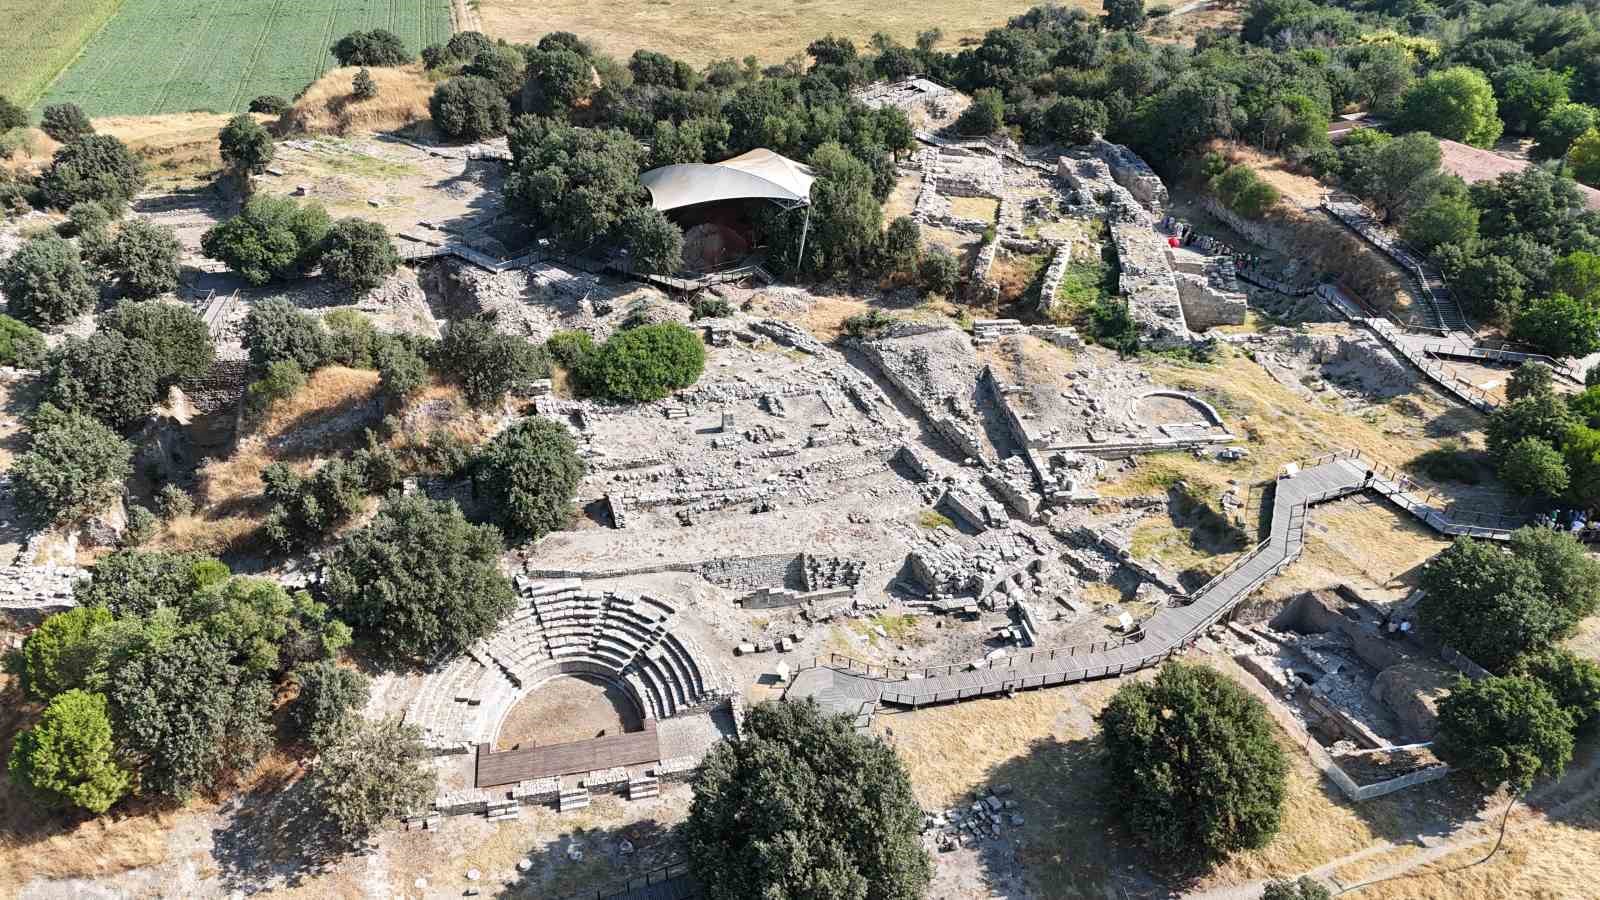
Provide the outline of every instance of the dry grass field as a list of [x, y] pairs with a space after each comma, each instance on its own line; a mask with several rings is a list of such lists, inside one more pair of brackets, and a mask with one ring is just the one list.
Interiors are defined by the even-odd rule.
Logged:
[[375, 132], [397, 130], [428, 118], [428, 102], [435, 85], [427, 80], [420, 63], [400, 68], [375, 68], [368, 70], [378, 84], [379, 94], [375, 99], [360, 101], [353, 96], [353, 79], [359, 68], [336, 68], [329, 71], [306, 89], [279, 121], [278, 129], [281, 135], [344, 135], [356, 132]]
[[[738, 60], [753, 54], [763, 63], [777, 63], [803, 51], [810, 41], [828, 34], [852, 38], [859, 46], [865, 46], [873, 33], [881, 31], [909, 46], [920, 31], [938, 26], [944, 32], [940, 47], [956, 47], [963, 39], [980, 38], [984, 32], [1037, 4], [1031, 0], [933, 0], [923, 3], [886, 5], [855, 0], [748, 0], [738, 5], [697, 0], [479, 0], [478, 9], [486, 34], [516, 42], [532, 42], [550, 31], [572, 31], [613, 56], [625, 58], [638, 48], [656, 50], [699, 64], [730, 58]], [[1081, 7], [1097, 17], [1101, 11], [1099, 0], [1066, 0], [1064, 5]]]

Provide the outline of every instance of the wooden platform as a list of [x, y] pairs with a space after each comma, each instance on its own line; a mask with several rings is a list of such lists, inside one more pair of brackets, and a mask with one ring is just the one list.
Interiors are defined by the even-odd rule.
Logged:
[[646, 719], [644, 730], [585, 740], [495, 752], [486, 744], [477, 745], [475, 772], [475, 786], [480, 788], [511, 784], [524, 780], [583, 773], [605, 769], [654, 763], [661, 760], [660, 744], [654, 719]]

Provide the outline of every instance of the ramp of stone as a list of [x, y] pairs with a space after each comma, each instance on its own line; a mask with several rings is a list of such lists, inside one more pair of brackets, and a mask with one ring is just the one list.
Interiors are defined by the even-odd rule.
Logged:
[[661, 760], [660, 744], [654, 720], [647, 720], [643, 731], [613, 735], [587, 740], [495, 752], [486, 744], [478, 744], [475, 769], [475, 786], [482, 788], [516, 783], [521, 781], [654, 763]]

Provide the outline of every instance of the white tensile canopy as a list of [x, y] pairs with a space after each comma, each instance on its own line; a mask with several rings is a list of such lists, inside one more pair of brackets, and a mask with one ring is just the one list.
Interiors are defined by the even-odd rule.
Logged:
[[756, 198], [769, 200], [789, 208], [809, 205], [811, 184], [815, 180], [811, 168], [766, 149], [758, 148], [736, 157], [716, 163], [669, 165], [643, 173], [639, 178], [651, 195], [653, 208], [663, 211], [707, 202]]

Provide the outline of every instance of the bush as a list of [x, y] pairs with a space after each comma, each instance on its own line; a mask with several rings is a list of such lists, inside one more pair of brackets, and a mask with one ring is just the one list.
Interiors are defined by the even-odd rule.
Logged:
[[330, 50], [341, 66], [386, 67], [402, 66], [412, 61], [413, 57], [398, 36], [386, 29], [375, 29], [368, 32], [356, 31], [347, 35], [334, 44]]
[[956, 122], [956, 128], [962, 135], [987, 135], [995, 132], [1004, 126], [1005, 106], [1001, 92], [992, 88], [981, 88], [974, 92], [971, 105], [961, 113]]
[[167, 483], [160, 488], [156, 495], [156, 510], [164, 521], [171, 521], [192, 514], [195, 507], [194, 501], [186, 490], [173, 483]]
[[199, 313], [187, 305], [161, 302], [132, 302], [124, 301], [101, 318], [100, 327], [103, 332], [115, 332], [130, 341], [139, 341], [150, 349], [159, 386], [202, 376], [210, 369], [215, 357], [215, 352], [208, 327]]
[[248, 347], [252, 364], [263, 370], [273, 362], [292, 361], [303, 373], [313, 371], [326, 363], [333, 356], [333, 342], [318, 319], [301, 311], [287, 299], [275, 298], [256, 303], [247, 315], [243, 329], [244, 344]]
[[1102, 0], [1102, 5], [1105, 12], [1104, 20], [1108, 28], [1119, 30], [1136, 30], [1143, 25], [1146, 17], [1144, 0]]
[[486, 79], [495, 85], [508, 102], [519, 95], [525, 81], [525, 60], [521, 53], [510, 47], [496, 47], [476, 54], [468, 65], [462, 68], [460, 74]]
[[447, 138], [464, 141], [478, 141], [505, 134], [510, 123], [510, 108], [506, 99], [493, 82], [483, 78], [471, 76], [458, 76], [439, 85], [430, 98], [429, 109], [435, 128]]
[[83, 137], [62, 146], [55, 154], [49, 167], [38, 183], [47, 203], [59, 209], [66, 210], [76, 203], [87, 201], [99, 202], [111, 209], [123, 209], [146, 183], [145, 165], [116, 137], [95, 134]]
[[124, 429], [142, 421], [148, 414], [160, 391], [163, 372], [154, 348], [143, 340], [129, 339], [115, 331], [101, 330], [84, 340], [72, 338], [51, 354], [45, 375], [45, 399], [59, 408], [87, 412], [113, 428]]
[[735, 309], [731, 302], [722, 297], [698, 295], [691, 302], [690, 320], [693, 321], [708, 318], [726, 318], [735, 315]]
[[1329, 888], [1309, 876], [1302, 876], [1296, 881], [1276, 879], [1268, 882], [1263, 889], [1261, 900], [1332, 900], [1332, 893]]
[[1048, 135], [1055, 140], [1069, 144], [1078, 145], [1089, 144], [1108, 129], [1109, 121], [1105, 105], [1100, 100], [1067, 96], [1059, 98], [1046, 109], [1044, 115], [1044, 126]]
[[570, 522], [573, 514], [572, 498], [585, 470], [574, 443], [564, 426], [539, 418], [531, 418], [520, 422], [497, 435], [484, 449], [475, 462], [474, 485], [481, 495], [491, 498], [506, 530], [535, 541]]
[[849, 717], [830, 715], [811, 702], [765, 702], [749, 709], [741, 741], [715, 744], [692, 781], [694, 799], [684, 828], [688, 857], [710, 900], [744, 900], [755, 897], [823, 896], [883, 900], [924, 896], [933, 871], [919, 836], [922, 818], [906, 769], [894, 750], [875, 737], [855, 730]]
[[67, 221], [64, 225], [64, 233], [70, 236], [76, 236], [81, 259], [88, 265], [99, 265], [109, 257], [113, 243], [111, 232], [113, 217], [105, 207], [95, 202], [85, 201], [74, 204], [67, 212]]
[[1519, 657], [1511, 671], [1515, 675], [1533, 678], [1548, 689], [1561, 707], [1573, 717], [1576, 728], [1582, 730], [1600, 721], [1600, 664], [1578, 656], [1566, 649], [1555, 649]]
[[56, 235], [47, 233], [31, 238], [0, 265], [0, 289], [8, 299], [8, 311], [19, 319], [39, 327], [47, 328], [67, 323], [91, 309], [99, 296], [80, 260], [78, 248]]
[[437, 776], [417, 726], [403, 724], [398, 717], [377, 721], [356, 718], [319, 756], [309, 779], [312, 801], [329, 817], [345, 839], [354, 843], [367, 837], [385, 823], [414, 812], [424, 811], [437, 790]]
[[18, 457], [11, 470], [17, 504], [41, 522], [63, 522], [101, 510], [121, 493], [122, 484], [131, 473], [131, 446], [112, 430], [84, 413], [61, 411], [47, 403], [40, 406], [29, 423], [32, 439], [30, 449]]
[[256, 119], [249, 115], [241, 114], [232, 118], [219, 133], [220, 154], [225, 164], [236, 174], [252, 173], [257, 174], [264, 173], [274, 157], [275, 148], [270, 135]]
[[1475, 681], [1459, 678], [1451, 691], [1438, 705], [1438, 729], [1433, 750], [1446, 762], [1472, 776], [1488, 789], [1508, 783], [1515, 793], [1526, 792], [1538, 776], [1558, 777], [1572, 757], [1574, 721], [1570, 713], [1561, 708], [1549, 690], [1531, 677], [1490, 677]]
[[179, 258], [181, 246], [172, 229], [135, 219], [123, 224], [108, 251], [105, 263], [110, 275], [117, 280], [123, 293], [137, 299], [147, 299], [175, 290], [179, 282]]
[[444, 47], [447, 58], [459, 61], [473, 60], [481, 53], [493, 50], [495, 46], [492, 40], [480, 32], [474, 31], [462, 31], [452, 35]]
[[112, 624], [112, 613], [103, 606], [79, 606], [46, 617], [24, 642], [20, 654], [18, 671], [24, 692], [35, 701], [46, 702], [63, 693], [80, 688], [93, 688], [103, 676], [107, 661], [106, 629]]
[[261, 95], [252, 99], [248, 106], [248, 111], [255, 114], [278, 115], [288, 110], [291, 104], [287, 99], [277, 95]]
[[126, 510], [126, 524], [120, 540], [120, 547], [136, 547], [144, 544], [154, 537], [159, 525], [159, 520], [151, 510], [143, 506], [131, 505]]
[[925, 253], [918, 267], [918, 276], [924, 294], [937, 294], [948, 297], [953, 296], [957, 288], [960, 277], [960, 262], [955, 256], [946, 250], [936, 247]]
[[94, 129], [89, 119], [80, 107], [71, 103], [48, 105], [43, 109], [40, 128], [55, 141], [65, 143], [94, 133]]
[[634, 271], [649, 273], [673, 273], [682, 268], [683, 232], [660, 211], [647, 206], [636, 206], [623, 213], [617, 227], [620, 242], [627, 253]]
[[1259, 219], [1278, 202], [1281, 196], [1276, 188], [1262, 179], [1256, 172], [1244, 165], [1232, 165], [1210, 181], [1210, 187], [1222, 203], [1231, 210], [1246, 218]]
[[379, 87], [367, 67], [361, 67], [353, 78], [352, 83], [352, 95], [359, 102], [376, 98], [379, 93]]
[[292, 397], [304, 386], [306, 379], [304, 372], [291, 358], [269, 362], [262, 377], [250, 383], [247, 389], [247, 401], [250, 408], [257, 413], [264, 413], [275, 403]]
[[280, 551], [287, 552], [307, 546], [359, 511], [367, 495], [367, 474], [364, 466], [333, 458], [307, 476], [298, 475], [284, 463], [274, 463], [262, 469], [261, 476], [264, 486], [264, 497], [273, 504], [263, 527], [264, 534]]
[[7, 315], [0, 314], [0, 365], [29, 369], [38, 368], [46, 358], [47, 346], [43, 335], [36, 329]]
[[1118, 794], [1117, 809], [1126, 829], [1164, 857], [1198, 861], [1265, 845], [1280, 828], [1287, 764], [1263, 705], [1229, 678], [1208, 667], [1168, 662], [1153, 681], [1129, 683], [1118, 690], [1100, 716], [1111, 781]]
[[915, 274], [922, 254], [921, 233], [916, 221], [909, 216], [900, 216], [890, 222], [882, 238], [880, 253], [883, 271], [890, 274]]
[[365, 706], [370, 694], [370, 679], [359, 671], [339, 666], [330, 659], [298, 665], [291, 674], [299, 689], [299, 694], [289, 708], [290, 723], [296, 733], [318, 748], [328, 748], [353, 724], [351, 716]]
[[328, 234], [326, 248], [322, 257], [322, 265], [325, 272], [358, 294], [367, 292], [381, 285], [399, 267], [400, 259], [386, 228], [378, 223], [357, 218], [347, 218], [336, 223]]
[[18, 736], [7, 766], [12, 777], [49, 805], [78, 807], [94, 814], [103, 813], [130, 791], [134, 778], [117, 761], [107, 700], [102, 694], [73, 690], [53, 698], [37, 722]]
[[544, 345], [546, 354], [556, 363], [569, 371], [577, 368], [593, 353], [595, 346], [592, 337], [586, 332], [578, 330], [563, 330], [551, 334]]
[[1106, 297], [1096, 301], [1089, 311], [1090, 335], [1094, 341], [1125, 356], [1135, 353], [1138, 348], [1138, 329], [1125, 299]]
[[376, 365], [380, 378], [380, 394], [385, 405], [391, 407], [398, 406], [421, 390], [427, 383], [427, 363], [421, 355], [404, 341], [392, 339], [378, 341], [375, 356]]
[[13, 129], [25, 127], [29, 124], [29, 117], [27, 111], [6, 97], [0, 95], [0, 133]]
[[520, 338], [498, 332], [490, 322], [481, 318], [452, 322], [438, 349], [438, 367], [460, 382], [468, 402], [478, 408], [490, 408], [502, 403], [507, 393], [545, 374], [545, 365], [537, 348]]
[[273, 279], [286, 279], [304, 271], [317, 262], [330, 227], [328, 215], [318, 204], [298, 205], [292, 200], [261, 195], [247, 201], [240, 214], [207, 230], [202, 237], [202, 248], [208, 257], [223, 262], [251, 284], [262, 285]]
[[674, 322], [632, 328], [615, 334], [585, 360], [579, 371], [579, 381], [585, 391], [611, 400], [641, 403], [662, 399], [672, 392], [690, 386], [700, 377], [705, 361], [705, 350], [699, 336], [684, 326]]
[[92, 578], [75, 582], [74, 601], [81, 607], [101, 606], [117, 617], [146, 617], [163, 608], [179, 608], [189, 605], [192, 597], [204, 590], [212, 589], [227, 581], [231, 573], [219, 560], [201, 554], [119, 550], [104, 556], [93, 567]]
[[1526, 437], [1513, 444], [1508, 450], [1499, 470], [1500, 475], [1513, 490], [1522, 494], [1552, 498], [1558, 497], [1567, 490], [1570, 478], [1565, 459], [1561, 453], [1542, 439], [1535, 437]]
[[471, 525], [453, 502], [433, 501], [420, 496], [389, 496], [371, 523], [347, 538], [329, 557], [323, 578], [327, 595], [342, 615], [367, 642], [371, 652], [387, 660], [419, 662], [460, 651], [487, 634], [515, 604], [515, 594], [497, 566], [504, 542], [497, 528]]

